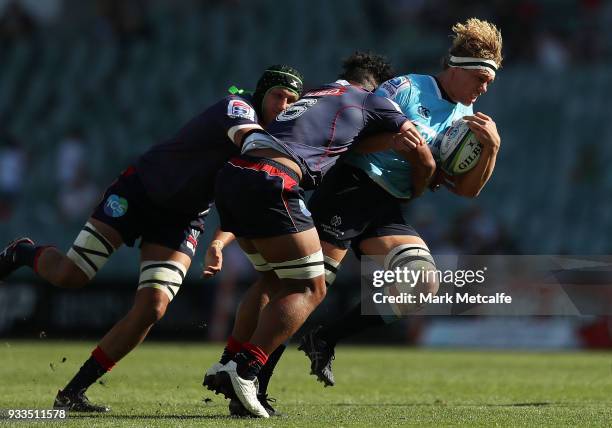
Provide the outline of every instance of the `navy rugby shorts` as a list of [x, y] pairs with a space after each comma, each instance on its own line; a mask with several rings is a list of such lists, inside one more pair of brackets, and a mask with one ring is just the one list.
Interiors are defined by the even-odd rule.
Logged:
[[308, 207], [312, 214], [320, 239], [341, 248], [346, 249], [352, 247], [356, 255], [360, 257], [359, 243], [366, 239], [376, 237], [404, 235], [419, 236], [415, 229], [405, 221], [402, 211], [402, 204], [408, 203], [394, 197], [368, 177], [366, 173], [360, 169], [346, 164], [338, 164], [328, 172], [320, 185], [315, 191], [309, 201]]
[[101, 201], [94, 210], [92, 217], [110, 226], [119, 232], [125, 244], [131, 248], [139, 237], [142, 242], [154, 243], [185, 254], [190, 257], [195, 256], [199, 235], [204, 231], [204, 223], [208, 210], [202, 213], [191, 215], [175, 212], [155, 204], [149, 197], [134, 167], [129, 167], [107, 188]]
[[265, 238], [296, 233], [315, 228], [311, 216], [306, 206], [303, 189], [299, 185], [299, 176], [289, 168], [272, 160], [244, 155], [230, 159], [216, 176], [215, 203], [221, 222], [221, 229], [243, 238]]

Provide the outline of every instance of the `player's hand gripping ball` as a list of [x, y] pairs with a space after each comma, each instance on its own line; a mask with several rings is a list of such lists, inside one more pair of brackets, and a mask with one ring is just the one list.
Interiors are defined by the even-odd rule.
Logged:
[[482, 146], [465, 120], [457, 120], [450, 126], [445, 131], [440, 144], [440, 153], [441, 167], [443, 171], [450, 175], [461, 175], [471, 170], [478, 162], [482, 150]]

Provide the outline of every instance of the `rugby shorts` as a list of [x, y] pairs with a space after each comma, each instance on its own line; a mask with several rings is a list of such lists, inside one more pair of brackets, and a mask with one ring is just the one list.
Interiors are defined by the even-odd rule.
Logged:
[[362, 241], [368, 238], [390, 236], [419, 236], [415, 229], [406, 222], [402, 211], [402, 205], [408, 203], [394, 197], [368, 177], [366, 173], [360, 169], [346, 164], [337, 164], [324, 178], [321, 184], [315, 191], [307, 204], [321, 240], [344, 249], [352, 248], [357, 256], [362, 256], [359, 246]]
[[299, 184], [299, 176], [290, 168], [272, 160], [244, 155], [230, 159], [217, 175], [215, 193], [215, 204], [220, 217], [221, 229], [243, 238], [265, 238], [297, 233], [311, 229], [314, 225], [304, 199], [304, 191]]
[[203, 232], [205, 219], [208, 211], [191, 215], [156, 205], [147, 195], [147, 191], [138, 176], [134, 167], [129, 167], [107, 188], [101, 201], [94, 210], [92, 217], [110, 226], [119, 232], [126, 246], [132, 247], [137, 239], [141, 237], [141, 241], [160, 245], [185, 254], [192, 258], [195, 254], [199, 236]]

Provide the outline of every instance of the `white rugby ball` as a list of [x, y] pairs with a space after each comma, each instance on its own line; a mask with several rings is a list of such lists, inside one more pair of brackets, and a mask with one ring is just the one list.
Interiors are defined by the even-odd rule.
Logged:
[[478, 141], [475, 135], [468, 126], [466, 121], [462, 120], [458, 120], [446, 129], [442, 138], [440, 145], [440, 157], [442, 169], [449, 175], [461, 175], [471, 170], [477, 164], [482, 150], [482, 146]]

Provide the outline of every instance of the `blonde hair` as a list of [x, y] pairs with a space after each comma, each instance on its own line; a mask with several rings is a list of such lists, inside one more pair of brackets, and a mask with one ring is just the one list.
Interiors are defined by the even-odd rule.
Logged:
[[495, 25], [486, 21], [475, 18], [470, 18], [464, 23], [457, 23], [451, 28], [454, 34], [451, 48], [449, 50], [450, 55], [461, 57], [470, 57], [494, 60], [500, 69], [502, 61], [502, 37], [500, 32]]

